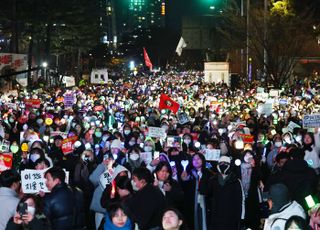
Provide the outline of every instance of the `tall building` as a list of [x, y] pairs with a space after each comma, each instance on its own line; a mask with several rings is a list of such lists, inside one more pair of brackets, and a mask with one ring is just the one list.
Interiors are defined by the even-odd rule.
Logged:
[[165, 0], [116, 0], [114, 5], [115, 7], [116, 20], [116, 24], [118, 35], [122, 35], [124, 33], [131, 32], [137, 29], [143, 28], [158, 27], [164, 27], [165, 25], [166, 5]]
[[100, 26], [103, 34], [102, 41], [104, 43], [108, 44], [113, 43], [117, 43], [117, 35], [116, 18], [116, 14], [113, 0], [101, 0], [99, 1], [100, 7]]

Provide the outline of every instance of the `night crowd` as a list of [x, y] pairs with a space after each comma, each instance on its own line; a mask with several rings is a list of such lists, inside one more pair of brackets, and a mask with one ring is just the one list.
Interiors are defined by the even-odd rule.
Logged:
[[[153, 77], [140, 77], [118, 80], [107, 85], [91, 86], [69, 89], [56, 88], [51, 90], [18, 91], [16, 95], [3, 93], [0, 104], [1, 119], [0, 124], [0, 230], [25, 229], [52, 229], [57, 230], [84, 229], [127, 230], [131, 229], [150, 230], [164, 229], [169, 230], [183, 229], [196, 230], [231, 230], [250, 229], [255, 230], [320, 229], [320, 205], [318, 201], [320, 193], [319, 175], [320, 171], [320, 139], [317, 127], [303, 127], [304, 115], [319, 113], [320, 99], [316, 82], [298, 82], [293, 86], [280, 91], [274, 90], [269, 94], [269, 90], [255, 86], [232, 89], [225, 84], [204, 83], [198, 72], [170, 73]], [[45, 185], [40, 183], [43, 189], [35, 189], [35, 185], [23, 183], [29, 177], [23, 172], [38, 172], [44, 177]], [[5, 167], [4, 159], [12, 158], [12, 165]]]

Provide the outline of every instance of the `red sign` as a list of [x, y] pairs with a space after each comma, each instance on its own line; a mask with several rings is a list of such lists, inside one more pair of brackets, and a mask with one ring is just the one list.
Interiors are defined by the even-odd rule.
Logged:
[[245, 134], [240, 134], [240, 136], [242, 139], [244, 143], [250, 143], [250, 144], [254, 142], [254, 138], [253, 135]]
[[26, 108], [40, 108], [41, 101], [39, 100], [41, 99], [25, 99], [25, 104]]
[[63, 140], [62, 141], [62, 148], [61, 146], [63, 154], [65, 154], [65, 155], [70, 153], [73, 152], [74, 147], [74, 143], [78, 140], [78, 137], [77, 136], [74, 136], [67, 138]]
[[11, 169], [13, 161], [13, 155], [11, 154], [0, 154], [0, 173], [6, 170]]
[[192, 133], [190, 134], [192, 137], [193, 141], [197, 141], [199, 136], [199, 134], [197, 133]]

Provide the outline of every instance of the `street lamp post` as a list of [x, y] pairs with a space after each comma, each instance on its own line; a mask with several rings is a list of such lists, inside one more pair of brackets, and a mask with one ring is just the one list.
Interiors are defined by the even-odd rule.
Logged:
[[42, 66], [44, 69], [44, 76], [46, 84], [48, 84], [47, 74], [47, 70], [48, 64], [47, 62], [43, 62], [42, 65]]

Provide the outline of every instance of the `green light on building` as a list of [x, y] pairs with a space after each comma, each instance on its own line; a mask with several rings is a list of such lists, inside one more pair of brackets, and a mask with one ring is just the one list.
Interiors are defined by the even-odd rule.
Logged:
[[129, 5], [129, 10], [140, 11], [142, 10], [145, 5], [145, 0], [130, 0]]

